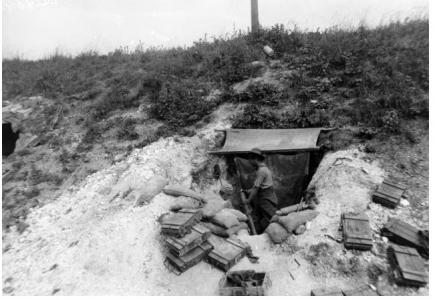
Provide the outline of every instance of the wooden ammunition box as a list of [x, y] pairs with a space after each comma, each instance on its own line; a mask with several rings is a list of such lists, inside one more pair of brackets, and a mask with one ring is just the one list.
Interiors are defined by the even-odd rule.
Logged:
[[381, 231], [382, 235], [386, 236], [392, 241], [398, 244], [416, 247], [420, 246], [419, 229], [399, 219], [395, 218], [391, 218], [384, 226]]
[[176, 256], [182, 256], [194, 248], [200, 245], [207, 240], [211, 233], [209, 229], [197, 223], [192, 229], [190, 233], [181, 238], [177, 238], [172, 236], [166, 237], [166, 245], [171, 252]]
[[372, 201], [380, 204], [390, 208], [396, 208], [399, 203], [402, 196], [406, 189], [406, 187], [402, 185], [396, 183], [389, 180], [385, 180], [377, 189], [372, 196]]
[[254, 271], [236, 271], [234, 272], [229, 272], [223, 276], [219, 283], [219, 295], [224, 296], [264, 296], [266, 288], [270, 285], [270, 280], [265, 272], [254, 273], [250, 281], [245, 283], [244, 286], [238, 285], [233, 282], [228, 277], [235, 273], [252, 272]]
[[173, 272], [178, 275], [182, 273], [199, 263], [213, 248], [212, 244], [205, 242], [198, 246], [182, 256], [178, 257], [169, 252], [166, 258], [164, 263], [167, 268]]
[[311, 291], [311, 296], [343, 296], [343, 294], [342, 290], [336, 287], [332, 287], [330, 288], [323, 288], [315, 289]]
[[344, 296], [380, 296], [378, 292], [373, 289], [368, 285], [366, 284], [367, 285], [363, 285], [355, 289], [347, 290], [343, 291]]
[[176, 213], [165, 216], [161, 222], [161, 229], [162, 233], [173, 236], [180, 237], [180, 238], [187, 234], [191, 232], [192, 227], [199, 222], [202, 216], [201, 211], [192, 209], [182, 209]]
[[213, 247], [213, 250], [206, 256], [206, 261], [220, 269], [226, 272], [233, 266], [242, 258], [247, 254], [247, 247], [241, 244], [241, 243], [230, 238], [226, 239], [217, 236], [212, 234], [208, 240]]
[[348, 213], [344, 213], [341, 217], [343, 236], [344, 244], [345, 248], [350, 249], [366, 250], [370, 250], [373, 245], [372, 234], [368, 217], [365, 213], [356, 214]]
[[416, 286], [418, 287], [425, 286], [428, 281], [428, 277], [423, 259], [419, 255], [417, 251], [413, 248], [396, 245], [393, 245], [389, 247], [387, 252], [393, 272], [393, 276], [395, 280], [398, 285]]

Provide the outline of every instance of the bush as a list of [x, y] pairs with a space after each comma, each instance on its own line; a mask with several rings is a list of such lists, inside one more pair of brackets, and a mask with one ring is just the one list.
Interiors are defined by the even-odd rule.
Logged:
[[274, 85], [263, 83], [258, 84], [252, 84], [245, 90], [239, 94], [234, 94], [231, 96], [233, 101], [242, 102], [250, 102], [270, 106], [275, 106], [279, 104], [281, 99], [284, 97], [283, 92], [279, 88]]
[[120, 140], [135, 140], [139, 138], [139, 134], [135, 131], [135, 126], [137, 122], [136, 120], [128, 118], [129, 119], [124, 119], [121, 123], [116, 134], [117, 138]]
[[394, 110], [390, 110], [392, 111], [387, 111], [381, 120], [382, 120], [382, 126], [387, 132], [394, 133], [398, 133], [400, 130], [400, 122], [398, 113]]
[[184, 81], [167, 82], [162, 88], [157, 99], [152, 103], [151, 110], [151, 114], [158, 119], [166, 121], [173, 128], [190, 125], [198, 121], [207, 114], [213, 110], [214, 106], [203, 99], [209, 93], [206, 87], [202, 88], [190, 80], [182, 80]]

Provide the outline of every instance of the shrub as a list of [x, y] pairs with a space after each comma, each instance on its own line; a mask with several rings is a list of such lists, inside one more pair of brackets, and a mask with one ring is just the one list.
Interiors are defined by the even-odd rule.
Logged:
[[258, 84], [252, 84], [245, 90], [239, 94], [232, 94], [232, 101], [243, 102], [250, 102], [270, 106], [274, 106], [278, 105], [283, 97], [283, 92], [279, 88], [274, 85], [269, 84], [265, 83]]
[[167, 82], [162, 88], [157, 99], [153, 102], [150, 110], [152, 115], [157, 118], [165, 121], [172, 127], [181, 127], [193, 124], [198, 121], [215, 107], [203, 99], [209, 93], [206, 87], [202, 88], [190, 80], [182, 80], [184, 81]]
[[124, 119], [119, 127], [117, 132], [116, 135], [119, 140], [135, 140], [139, 138], [139, 134], [135, 131], [135, 125], [137, 122], [136, 120], [128, 118], [129, 119]]
[[398, 113], [394, 110], [390, 110], [392, 111], [387, 111], [381, 120], [382, 120], [382, 127], [388, 132], [394, 133], [398, 133], [400, 130], [400, 122]]

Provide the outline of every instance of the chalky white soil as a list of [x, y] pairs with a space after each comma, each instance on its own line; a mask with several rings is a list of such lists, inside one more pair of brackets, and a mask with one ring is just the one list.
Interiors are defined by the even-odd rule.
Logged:
[[[178, 199], [160, 193], [148, 203], [141, 207], [134, 206], [137, 190], [143, 187], [157, 175], [166, 177], [170, 183], [179, 183], [190, 187], [192, 180], [190, 171], [207, 160], [206, 152], [213, 145], [214, 129], [228, 128], [230, 124], [228, 119], [236, 110], [235, 106], [225, 105], [216, 112], [214, 121], [192, 137], [162, 139], [142, 149], [135, 150], [127, 159], [88, 177], [81, 185], [63, 193], [59, 198], [46, 205], [31, 212], [28, 217], [29, 227], [21, 236], [13, 232], [4, 237], [3, 245], [10, 244], [10, 249], [3, 254], [3, 288], [15, 295], [218, 295], [218, 281], [224, 273], [203, 261], [178, 277], [170, 272], [163, 265], [164, 253], [157, 220]], [[370, 162], [357, 150], [347, 150], [329, 154], [325, 157], [311, 183], [316, 189], [320, 204], [318, 208], [320, 215], [309, 224], [309, 228], [302, 236], [293, 236], [283, 245], [273, 245], [266, 235], [250, 236], [243, 232], [237, 237], [249, 243], [260, 260], [258, 264], [252, 264], [245, 257], [233, 269], [253, 269], [267, 272], [271, 282], [266, 295], [308, 295], [313, 288], [335, 286], [346, 289], [368, 281], [366, 267], [373, 262], [385, 267], [385, 259], [369, 251], [358, 255], [344, 250], [343, 245], [324, 235], [340, 238], [338, 230], [339, 218], [342, 211], [367, 211], [372, 221], [372, 226], [375, 232], [392, 212], [375, 204], [370, 204], [370, 194], [376, 184], [380, 183], [385, 175], [376, 162]], [[319, 257], [315, 263], [307, 259], [311, 246], [322, 242], [328, 244], [332, 255]], [[343, 274], [349, 260], [356, 255], [360, 267]], [[428, 294], [428, 288], [402, 290], [403, 294]], [[397, 215], [406, 217], [408, 208], [403, 207], [393, 212]]]

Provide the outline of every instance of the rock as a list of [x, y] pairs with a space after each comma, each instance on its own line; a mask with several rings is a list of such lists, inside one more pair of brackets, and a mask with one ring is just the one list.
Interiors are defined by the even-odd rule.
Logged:
[[400, 205], [405, 207], [410, 205], [409, 201], [407, 201], [407, 200], [402, 198], [400, 201]]
[[389, 239], [386, 237], [382, 237], [382, 240], [384, 243], [388, 243]]

